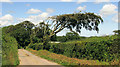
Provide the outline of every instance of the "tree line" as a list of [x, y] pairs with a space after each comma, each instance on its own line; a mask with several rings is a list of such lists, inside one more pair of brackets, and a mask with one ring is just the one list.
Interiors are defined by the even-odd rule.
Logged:
[[[78, 33], [80, 33], [82, 28], [85, 28], [87, 30], [94, 30], [98, 32], [99, 30], [98, 25], [103, 22], [102, 18], [100, 16], [96, 15], [93, 13], [83, 13], [79, 12], [79, 13], [66, 14], [53, 16], [52, 17], [48, 17], [46, 21], [41, 22], [37, 25], [35, 25], [31, 22], [29, 21], [25, 21], [20, 23], [16, 25], [12, 25], [7, 27], [4, 28], [6, 28], [5, 33], [9, 33], [11, 36], [15, 37], [19, 45], [19, 48], [23, 47], [24, 48], [30, 44], [31, 43], [43, 42], [43, 44], [44, 46], [47, 45], [49, 41], [53, 39], [53, 41], [55, 36], [57, 36], [55, 35], [64, 29], [66, 28], [70, 30], [73, 33], [70, 33], [66, 34], [67, 39], [72, 40], [70, 36], [72, 36], [77, 37], [78, 35]], [[78, 39], [80, 38], [75, 38]], [[43, 48], [44, 49], [45, 47], [43, 47]]]

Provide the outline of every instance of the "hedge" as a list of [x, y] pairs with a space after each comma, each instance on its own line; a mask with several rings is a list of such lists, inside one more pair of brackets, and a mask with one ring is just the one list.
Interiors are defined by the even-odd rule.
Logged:
[[10, 65], [8, 66], [13, 65], [15, 66], [19, 64], [18, 53], [18, 47], [17, 46], [18, 44], [15, 38], [12, 37], [7, 34], [3, 33], [2, 38], [2, 66], [5, 67], [5, 66], [8, 67], [6, 66]]
[[[111, 48], [112, 45], [116, 45], [114, 43], [114, 39], [117, 37], [113, 36], [110, 36], [112, 37], [107, 37], [95, 38], [91, 38], [81, 41], [66, 42], [62, 43], [51, 43], [46, 46], [47, 47], [49, 48], [45, 49], [55, 53], [60, 54], [66, 55], [66, 56], [75, 58], [84, 59], [92, 60], [107, 61], [111, 61], [115, 59], [116, 58], [116, 54], [110, 51], [115, 50]], [[40, 48], [41, 45], [43, 48], [43, 45], [42, 44], [38, 44], [36, 43], [32, 45], [33, 46], [29, 48], [31, 48], [36, 47], [35, 49], [40, 50], [41, 46]], [[36, 48], [38, 47], [39, 45], [39, 48]]]

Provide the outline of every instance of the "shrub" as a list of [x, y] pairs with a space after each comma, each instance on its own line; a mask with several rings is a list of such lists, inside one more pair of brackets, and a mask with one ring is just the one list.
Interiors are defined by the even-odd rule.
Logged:
[[[110, 61], [114, 60], [117, 55], [113, 55], [116, 53], [111, 52], [111, 47], [114, 43], [114, 39], [118, 38], [115, 36], [108, 37], [108, 36], [106, 37], [93, 37], [89, 38], [79, 41], [75, 41], [60, 43], [48, 43], [50, 44], [46, 46], [50, 48], [45, 49], [55, 53], [60, 54], [67, 55], [65, 56], [76, 58], [82, 59], [86, 59], [90, 60], [89, 59], [93, 60], [106, 61]], [[37, 44], [33, 44], [33, 46], [39, 45]], [[39, 48], [41, 49], [39, 46], [38, 51], [39, 49]]]
[[3, 33], [2, 40], [2, 63], [3, 67], [7, 65], [18, 65], [19, 64], [18, 53], [18, 46], [17, 48], [18, 44], [15, 38], [14, 38], [10, 36], [8, 35], [10, 34], [7, 34]]

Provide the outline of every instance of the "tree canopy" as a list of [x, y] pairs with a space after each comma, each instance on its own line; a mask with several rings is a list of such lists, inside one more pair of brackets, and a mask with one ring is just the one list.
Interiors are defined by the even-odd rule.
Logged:
[[56, 34], [61, 31], [65, 28], [66, 28], [75, 33], [80, 33], [82, 28], [85, 28], [87, 30], [91, 30], [89, 31], [94, 30], [98, 32], [99, 30], [98, 26], [102, 21], [103, 23], [103, 19], [99, 16], [93, 13], [74, 13], [72, 14], [66, 14], [54, 16], [47, 18], [51, 21], [50, 22], [52, 21], [52, 25], [51, 23], [52, 28], [51, 26], [52, 31], [50, 35], [50, 37], [54, 35], [55, 34]]
[[67, 39], [69, 36], [72, 37], [74, 36], [75, 38], [79, 35], [76, 34], [81, 33], [81, 29], [84, 28], [87, 30], [94, 30], [98, 32], [99, 30], [98, 25], [103, 22], [103, 19], [99, 16], [93, 13], [71, 13], [73, 14], [68, 14], [58, 15], [46, 18], [48, 19], [44, 21], [39, 23], [39, 24], [35, 26], [32, 22], [28, 21], [25, 21], [18, 24], [14, 26], [15, 25], [8, 26], [5, 32], [8, 33], [10, 33], [11, 36], [15, 37], [18, 42], [19, 45], [23, 47], [25, 47], [32, 42], [43, 42], [44, 46], [45, 45], [47, 44], [49, 40], [53, 40], [56, 41], [56, 34], [60, 32], [61, 31], [66, 28], [70, 30], [73, 33], [69, 33], [65, 36], [68, 36]]

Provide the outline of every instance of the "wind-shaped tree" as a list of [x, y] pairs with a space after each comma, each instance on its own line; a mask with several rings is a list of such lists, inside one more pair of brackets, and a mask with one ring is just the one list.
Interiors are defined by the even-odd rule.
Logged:
[[49, 35], [45, 36], [44, 37], [44, 41], [45, 41], [44, 45], [46, 45], [46, 41], [52, 37], [54, 35], [58, 33], [64, 29], [66, 28], [70, 30], [71, 32], [76, 33], [80, 33], [82, 28], [85, 28], [87, 30], [91, 30], [89, 31], [94, 30], [98, 32], [99, 30], [98, 26], [102, 21], [103, 23], [103, 19], [99, 16], [93, 13], [84, 13], [78, 12], [80, 13], [66, 14], [60, 15], [49, 17], [48, 17], [47, 21], [46, 21], [50, 29], [51, 30], [45, 30], [45, 32], [49, 31], [51, 33]]

